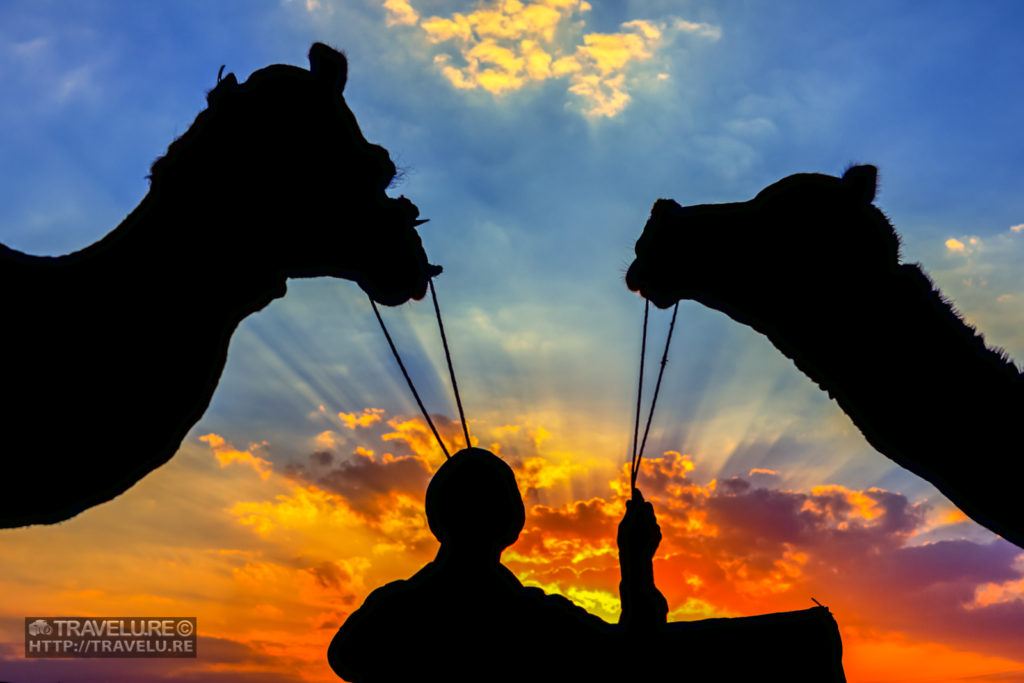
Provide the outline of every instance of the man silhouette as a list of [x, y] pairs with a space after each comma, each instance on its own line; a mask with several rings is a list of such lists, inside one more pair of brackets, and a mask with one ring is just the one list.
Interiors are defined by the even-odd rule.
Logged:
[[523, 586], [500, 561], [501, 552], [517, 539], [525, 523], [525, 510], [512, 469], [492, 452], [470, 447], [455, 454], [439, 468], [427, 488], [425, 506], [430, 529], [442, 544], [435, 559], [409, 579], [396, 581], [375, 590], [339, 629], [328, 650], [328, 662], [339, 676], [353, 682], [433, 680], [458, 681], [537, 681], [610, 680], [634, 664], [628, 644], [656, 631], [666, 623], [667, 603], [653, 581], [652, 558], [662, 537], [651, 506], [636, 492], [619, 527], [618, 540], [622, 580], [619, 587], [623, 613], [617, 628], [561, 597]]

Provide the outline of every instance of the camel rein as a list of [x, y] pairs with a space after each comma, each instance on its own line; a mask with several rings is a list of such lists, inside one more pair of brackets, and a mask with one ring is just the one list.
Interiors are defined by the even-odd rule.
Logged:
[[[645, 299], [636, 410], [634, 428], [630, 476], [631, 490], [636, 491], [636, 482], [639, 472], [664, 373], [668, 360], [668, 354], [678, 312], [678, 301], [674, 307], [652, 399], [648, 413], [642, 438], [639, 435], [639, 429], [642, 401], [646, 346], [650, 301]], [[374, 300], [369, 297], [372, 308], [395, 359], [420, 410], [432, 432], [446, 459], [451, 457], [412, 380]], [[472, 445], [442, 318], [435, 287], [431, 277], [428, 281], [439, 330], [467, 448]]]
[[[373, 298], [369, 297], [371, 305], [382, 330], [400, 369], [426, 421], [446, 458], [451, 458], [450, 454], [422, 401], [404, 364]], [[471, 441], [457, 383], [452, 360], [446, 336], [436, 293], [432, 277], [428, 281], [444, 351], [462, 426], [467, 448], [471, 447]]]
[[650, 304], [649, 299], [645, 299], [644, 315], [642, 329], [642, 337], [636, 411], [634, 429], [630, 476], [631, 476], [631, 492], [636, 493], [636, 482], [649, 432], [664, 372], [668, 359], [668, 353], [677, 316], [679, 303], [677, 301], [674, 307], [661, 362], [642, 439], [638, 441], [643, 388], [644, 366], [646, 351], [647, 330]]

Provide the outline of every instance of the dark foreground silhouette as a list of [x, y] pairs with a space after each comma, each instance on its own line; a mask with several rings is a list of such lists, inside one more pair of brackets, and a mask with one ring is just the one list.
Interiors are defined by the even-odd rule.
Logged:
[[4, 359], [0, 493], [0, 527], [58, 522], [117, 495], [170, 458], [209, 403], [225, 363], [230, 337], [241, 320], [284, 294], [288, 277], [330, 276], [354, 280], [378, 302], [393, 305], [425, 295], [428, 278], [441, 270], [428, 264], [416, 229], [418, 210], [409, 200], [388, 198], [384, 192], [397, 171], [384, 148], [366, 142], [342, 96], [348, 70], [344, 55], [317, 43], [309, 50], [310, 70], [280, 64], [261, 69], [240, 85], [230, 73], [208, 94], [208, 107], [152, 167], [150, 192], [115, 230], [88, 248], [59, 258], [29, 256], [0, 245], [0, 289], [3, 293], [0, 352]]
[[355, 683], [382, 681], [654, 681], [687, 680], [820, 682], [844, 680], [839, 633], [831, 614], [823, 608], [745, 618], [666, 624], [667, 603], [654, 584], [652, 558], [662, 538], [652, 508], [638, 493], [629, 503], [618, 533], [621, 579], [622, 616], [618, 625], [609, 624], [562, 597], [524, 586], [500, 562], [501, 552], [515, 541], [524, 525], [525, 511], [511, 468], [493, 454], [476, 448], [459, 451], [438, 470], [428, 487], [425, 506], [430, 528], [441, 544], [436, 559], [407, 580], [396, 581], [373, 591], [337, 632], [328, 650], [328, 662], [339, 676]]
[[636, 247], [636, 259], [627, 271], [627, 286], [665, 308], [684, 298], [695, 300], [761, 332], [838, 403], [875, 449], [933, 484], [971, 518], [1019, 546], [1024, 547], [1024, 515], [1020, 513], [1019, 484], [1024, 475], [1019, 426], [1024, 410], [1024, 378], [1006, 354], [987, 348], [981, 335], [964, 323], [918, 265], [899, 262], [899, 239], [884, 214], [873, 205], [877, 172], [873, 166], [855, 166], [840, 178], [817, 174], [796, 174], [773, 184], [745, 203], [681, 207], [671, 200], [657, 200]]

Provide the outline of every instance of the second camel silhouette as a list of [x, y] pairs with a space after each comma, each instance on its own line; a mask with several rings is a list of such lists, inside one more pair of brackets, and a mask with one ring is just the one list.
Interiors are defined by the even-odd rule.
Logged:
[[682, 207], [670, 200], [657, 200], [636, 247], [636, 258], [627, 272], [627, 285], [663, 308], [685, 297], [716, 309], [762, 333], [839, 404], [875, 449], [933, 484], [971, 518], [1019, 546], [1024, 547], [1024, 515], [1020, 513], [1019, 484], [1024, 475], [1019, 426], [1024, 409], [1024, 377], [1005, 353], [987, 348], [981, 335], [967, 325], [936, 289], [919, 265], [900, 262], [898, 237], [884, 214], [873, 205], [878, 172], [873, 166], [853, 166], [840, 178], [819, 174], [798, 174], [782, 179], [746, 202]]

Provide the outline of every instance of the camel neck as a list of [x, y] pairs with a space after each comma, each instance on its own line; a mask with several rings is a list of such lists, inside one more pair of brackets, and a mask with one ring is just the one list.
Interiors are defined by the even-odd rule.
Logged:
[[118, 227], [98, 242], [66, 258], [72, 263], [90, 261], [117, 283], [110, 290], [125, 289], [128, 296], [138, 297], [143, 291], [157, 303], [167, 298], [182, 302], [201, 315], [203, 311], [222, 320], [227, 317], [235, 324], [285, 294], [285, 276], [277, 273], [262, 259], [258, 258], [256, 245], [243, 239], [247, 220], [244, 212], [231, 210], [205, 193], [186, 202], [180, 201], [171, 193], [154, 188]]

